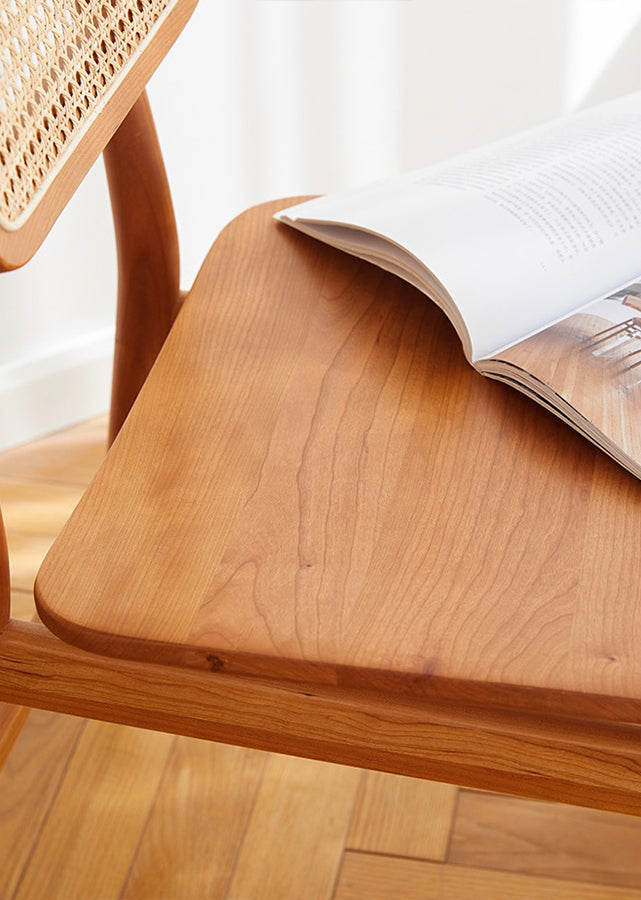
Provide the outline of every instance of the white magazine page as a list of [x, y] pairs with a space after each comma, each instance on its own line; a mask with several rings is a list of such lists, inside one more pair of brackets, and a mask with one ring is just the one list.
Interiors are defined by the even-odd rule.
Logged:
[[576, 309], [632, 280], [641, 269], [641, 94], [635, 94], [480, 149], [426, 169], [380, 181], [371, 186], [313, 200], [278, 215], [285, 222], [345, 224], [381, 235], [417, 258], [441, 282], [457, 306], [471, 337], [472, 362], [489, 356], [564, 317]]

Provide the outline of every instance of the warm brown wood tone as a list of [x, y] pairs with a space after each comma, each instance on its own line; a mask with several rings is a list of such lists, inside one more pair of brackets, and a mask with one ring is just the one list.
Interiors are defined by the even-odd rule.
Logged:
[[47, 484], [79, 485], [86, 487], [95, 473], [106, 452], [107, 416], [102, 416], [31, 442], [0, 453], [0, 477]]
[[[152, 897], [156, 900], [175, 900], [179, 898], [224, 898], [234, 870], [239, 848], [243, 842], [268, 757], [260, 752], [183, 738], [175, 740], [149, 819], [143, 830], [125, 886], [120, 896], [125, 900]], [[267, 832], [274, 835], [273, 820]]]
[[[330, 900], [338, 872], [355, 799], [360, 772], [346, 767], [327, 766], [320, 770], [312, 761], [274, 755], [270, 757], [227, 894], [231, 898], [273, 897], [312, 900]], [[270, 832], [273, 840], [266, 842], [265, 836]], [[278, 859], [279, 865], [270, 864], [270, 859]]]
[[[40, 711], [32, 711], [18, 738], [8, 763], [0, 772], [0, 896], [5, 900], [13, 897], [21, 875], [28, 862], [42, 826], [46, 820], [56, 796], [67, 765], [69, 755], [73, 753], [85, 725], [83, 720]], [[50, 896], [46, 891], [42, 896]]]
[[29, 709], [27, 708], [10, 704], [0, 703], [0, 768], [1, 768], [12, 749], [15, 741], [20, 733], [29, 713]]
[[58, 171], [30, 216], [15, 230], [0, 229], [0, 272], [21, 266], [31, 258], [41, 244], [59, 215], [92, 165], [103, 150], [141, 93], [153, 73], [173, 44], [195, 8], [197, 0], [179, 0], [159, 23], [153, 36], [135, 59], [125, 78], [121, 79], [116, 90], [110, 95], [75, 147]]
[[8, 551], [4, 525], [1, 512], [0, 515], [0, 631], [9, 619], [10, 611], [10, 600], [11, 594], [10, 575]]
[[455, 705], [387, 693], [254, 678], [194, 669], [103, 658], [60, 642], [40, 624], [11, 622], [0, 636], [0, 699], [33, 706], [213, 740], [426, 778], [637, 814], [641, 806], [641, 732], [637, 726], [590, 722]]
[[[234, 895], [286, 897], [467, 896], [477, 888], [491, 896], [639, 896], [592, 885], [579, 892], [566, 876], [606, 879], [609, 872], [551, 865], [511, 874], [455, 865], [472, 797], [485, 809], [489, 796], [465, 794], [452, 842], [456, 789], [439, 789], [429, 836], [417, 839], [398, 806], [425, 808], [412, 784], [313, 763], [207, 747], [194, 755], [173, 733], [388, 772], [641, 814], [641, 678], [638, 568], [635, 555], [641, 486], [558, 422], [509, 391], [479, 379], [466, 364], [449, 323], [423, 296], [394, 278], [273, 223], [274, 203], [249, 211], [223, 232], [184, 303], [179, 293], [176, 224], [147, 101], [142, 95], [105, 153], [120, 254], [119, 323], [111, 437], [115, 436], [181, 305], [185, 306], [115, 445], [44, 566], [37, 587], [40, 612], [57, 637], [39, 623], [8, 621], [9, 587], [4, 530], [0, 527], [0, 700], [104, 721], [38, 718], [48, 734], [36, 752], [27, 745], [0, 789], [0, 822], [12, 819], [0, 842], [2, 889], [14, 900], [47, 895], [132, 897], [197, 889]], [[165, 813], [226, 781], [218, 775], [184, 791], [184, 777], [195, 757], [229, 761], [236, 778], [248, 776], [237, 808], [229, 810], [221, 869], [162, 879]], [[96, 154], [140, 95], [144, 82], [194, 6], [194, 0], [180, 0], [147, 51], [20, 233], [0, 234], [3, 266], [20, 265], [34, 249]], [[14, 589], [26, 589], [37, 558], [75, 487], [44, 485], [41, 517], [21, 476], [9, 472], [0, 485], [5, 495]], [[194, 848], [203, 810], [184, 817], [190, 867], [201, 865], [217, 842]], [[26, 713], [0, 706], [1, 760]], [[33, 799], [14, 821], [11, 773]], [[465, 861], [489, 863], [481, 839]], [[421, 860], [372, 857], [371, 851], [422, 856]], [[633, 863], [617, 880], [637, 884]], [[634, 852], [635, 822], [624, 831]]]
[[[117, 896], [133, 900], [240, 899], [227, 889], [238, 858], [266, 883], [283, 885], [281, 848], [294, 855], [314, 843], [314, 882], [294, 895], [260, 893], [261, 900], [295, 900], [318, 895], [334, 874], [336, 865], [330, 825], [312, 807], [305, 819], [305, 835], [300, 843], [282, 809], [284, 803], [311, 807], [321, 781], [330, 793], [340, 790], [344, 769], [321, 763], [279, 766], [279, 790], [261, 790], [261, 803], [254, 803], [270, 755], [180, 737], [166, 757], [152, 745], [166, 738], [149, 731], [137, 746], [159, 785], [148, 820], [139, 834], [121, 825], [122, 816], [142, 821], [139, 804], [149, 804], [138, 785], [137, 768], [121, 767], [118, 782], [110, 781], [107, 801], [103, 766], [78, 765], [77, 758], [87, 759], [82, 720], [36, 711], [30, 717], [0, 777], [0, 897], [13, 900], [19, 882], [38, 886], [41, 870], [29, 871], [45, 854], [50, 816], [67, 836], [77, 827], [77, 804], [68, 803], [68, 789], [60, 790], [65, 771], [70, 769], [78, 796], [103, 798], [109, 809], [93, 802], [84, 819], [84, 832], [91, 836], [59, 845], [60, 857], [55, 864], [65, 871], [60, 882], [48, 881], [46, 900], [100, 900]], [[485, 794], [481, 817], [476, 806], [472, 818], [465, 791], [448, 824], [445, 804], [431, 800], [431, 791], [456, 791], [443, 785], [369, 773], [375, 787], [358, 794], [335, 897], [395, 900], [430, 897], [428, 887], [440, 890], [439, 898], [538, 898], [584, 900], [641, 897], [641, 889], [623, 890], [593, 881], [617, 883], [618, 874], [633, 872], [634, 859], [625, 856], [637, 833], [641, 843], [641, 820]], [[99, 461], [107, 427], [105, 422], [85, 425], [0, 455], [0, 473], [42, 483], [77, 484], [86, 476], [91, 460]], [[132, 861], [124, 888], [114, 890], [111, 871], [103, 879], [105, 846]], [[435, 850], [424, 834], [437, 830], [455, 833], [442, 863], [426, 862], [424, 854]], [[387, 851], [349, 853], [356, 830], [361, 843], [389, 847], [391, 838], [400, 857], [421, 856], [420, 861], [391, 857]], [[91, 752], [104, 761], [114, 747], [114, 733], [109, 727], [94, 735]], [[27, 491], [25, 511], [54, 525], [57, 516], [32, 503]], [[253, 811], [270, 822], [258, 842]], [[36, 539], [38, 528], [23, 520], [25, 543]], [[580, 844], [557, 832], [563, 824], [581, 836]], [[60, 500], [55, 492], [43, 491], [43, 501], [55, 508]], [[453, 860], [464, 850], [471, 865], [457, 866]], [[515, 862], [530, 865], [529, 874], [513, 873]], [[27, 613], [26, 594], [11, 601], [15, 615], [16, 599]], [[542, 862], [557, 878], [538, 876]], [[402, 811], [416, 815], [414, 830]], [[246, 841], [251, 836], [255, 852], [249, 855]], [[85, 873], [94, 870], [96, 876], [89, 884]], [[335, 786], [326, 780], [329, 772], [336, 777]], [[129, 735], [115, 743], [126, 747]]]
[[[97, 881], [102, 885], [102, 897], [115, 898], [125, 878], [131, 857], [131, 843], [140, 833], [149, 812], [172, 741], [168, 734], [153, 742], [144, 731], [116, 727], [102, 722], [90, 722], [82, 732], [70, 765], [66, 770], [59, 786], [55, 804], [47, 818], [26, 874], [21, 880], [14, 900], [40, 900], [48, 895], [52, 884], [60, 897], [85, 898], [92, 892]], [[114, 808], [110, 802], [114, 789], [126, 778], [130, 788], [128, 803], [124, 808]], [[109, 830], [110, 843], [104, 841], [106, 831], [100, 832], [94, 828], [97, 809], [103, 818], [112, 817], [115, 827]], [[69, 869], [64, 862], [80, 841], [85, 852], [77, 856], [75, 866]]]
[[94, 651], [259, 676], [359, 687], [568, 716], [641, 722], [641, 621], [637, 613], [641, 586], [635, 552], [641, 513], [641, 485], [557, 420], [511, 390], [481, 378], [467, 365], [452, 329], [442, 314], [418, 292], [389, 275], [273, 223], [274, 204], [248, 211], [222, 234], [205, 263], [135, 408], [105, 464], [44, 565], [35, 587], [43, 620], [62, 637]]
[[[28, 714], [28, 709], [0, 703], [0, 766], [2, 766], [12, 747]], [[0, 514], [0, 633], [10, 619], [11, 590], [9, 560], [6, 536], [1, 511]]]
[[347, 842], [349, 848], [390, 855], [403, 855], [435, 860], [444, 860], [448, 849], [452, 822], [458, 791], [454, 786], [375, 772], [366, 772], [363, 777], [363, 782]]
[[32, 593], [34, 580], [43, 556], [73, 510], [82, 494], [81, 485], [41, 484], [26, 482], [22, 479], [0, 477], [0, 504], [5, 520], [11, 560], [11, 580], [13, 588]]
[[641, 889], [640, 822], [638, 818], [612, 814], [607, 812], [541, 803], [536, 801], [461, 790], [448, 858], [451, 863], [488, 869], [499, 869], [572, 881], [597, 882]]
[[492, 900], [511, 900], [516, 897], [531, 900], [639, 900], [639, 891], [600, 885], [588, 885], [581, 883], [487, 871], [473, 868], [452, 866], [443, 867], [435, 863], [390, 857], [376, 857], [365, 854], [347, 853], [333, 900], [444, 900], [469, 900], [474, 897]]
[[[99, 418], [2, 453], [0, 457], [0, 504], [6, 515], [12, 580], [11, 613], [14, 618], [29, 620], [34, 617], [33, 583], [44, 553], [79, 499], [82, 487], [86, 487], [104, 455], [105, 447], [106, 419]], [[0, 703], [0, 765], [10, 751], [29, 713], [29, 709]], [[52, 754], [59, 746], [47, 734], [46, 741], [50, 743]], [[6, 871], [6, 862], [2, 859], [0, 867]], [[3, 837], [7, 836], [7, 826], [3, 825]], [[0, 885], [0, 896], [6, 885]], [[13, 866], [17, 859], [12, 855]], [[42, 728], [36, 733], [42, 736]]]
[[148, 99], [145, 92], [132, 109], [103, 152], [113, 212], [118, 256], [118, 308], [109, 436], [110, 443], [117, 433], [155, 360], [175, 317], [179, 295], [179, 253], [176, 226], [168, 183]]
[[52, 484], [39, 484], [30, 482], [20, 478], [7, 478], [0, 476], [0, 503], [2, 508], [10, 550], [13, 554], [13, 538], [18, 535], [52, 538], [59, 532], [82, 496], [83, 490], [81, 485]]

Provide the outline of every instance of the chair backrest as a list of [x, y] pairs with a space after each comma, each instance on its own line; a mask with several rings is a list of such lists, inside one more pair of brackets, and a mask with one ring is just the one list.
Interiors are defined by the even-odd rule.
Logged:
[[[117, 403], [111, 431], [115, 434], [168, 329], [178, 290], [177, 242], [168, 187], [144, 90], [145, 85], [193, 12], [198, 0], [0, 0], [0, 273], [23, 265], [35, 252], [90, 167], [108, 144], [107, 171], [115, 220], [119, 262], [119, 318], [134, 335], [123, 361], [116, 360], [114, 387]], [[0, 513], [0, 631], [10, 616], [9, 562], [2, 517]], [[143, 219], [154, 221], [154, 247]], [[142, 311], [131, 312], [133, 294]], [[146, 345], [140, 354], [142, 325]], [[155, 320], [150, 326], [150, 303]]]
[[142, 92], [147, 81], [180, 32], [198, 0], [4, 0], [0, 5], [0, 271], [22, 266], [36, 251], [71, 195]]

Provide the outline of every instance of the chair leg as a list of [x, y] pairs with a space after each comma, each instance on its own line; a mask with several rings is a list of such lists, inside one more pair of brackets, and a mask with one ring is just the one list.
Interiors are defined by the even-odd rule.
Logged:
[[179, 301], [179, 254], [176, 224], [165, 169], [147, 96], [144, 92], [111, 140], [103, 154], [111, 198], [118, 257], [118, 307], [109, 442], [113, 441], [129, 411], [174, 321]]
[[[8, 703], [0, 703], [0, 768], [3, 765], [30, 711], [27, 707], [16, 706]], [[8, 552], [5, 532], [1, 514], [0, 515], [0, 633], [10, 620], [10, 574]]]
[[0, 632], [10, 619], [10, 575], [8, 551], [5, 531], [1, 513], [0, 514]]

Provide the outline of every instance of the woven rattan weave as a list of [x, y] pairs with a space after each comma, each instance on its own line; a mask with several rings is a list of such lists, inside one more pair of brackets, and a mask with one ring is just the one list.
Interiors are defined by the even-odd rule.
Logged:
[[30, 214], [47, 184], [81, 137], [85, 127], [98, 111], [119, 77], [127, 68], [160, 18], [177, 0], [75, 0], [69, 3], [58, 0], [4, 0], [0, 6], [0, 225], [14, 227]]

